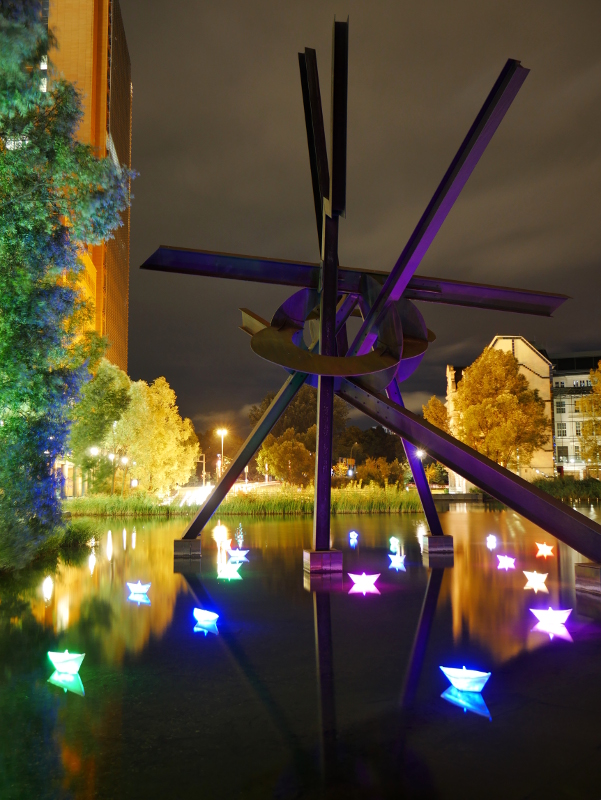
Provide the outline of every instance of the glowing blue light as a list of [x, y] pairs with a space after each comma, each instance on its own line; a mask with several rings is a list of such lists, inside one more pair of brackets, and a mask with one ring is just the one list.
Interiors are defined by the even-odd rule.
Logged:
[[217, 635], [218, 631], [216, 623], [219, 615], [213, 612], [198, 608], [194, 608], [193, 614], [197, 622], [194, 628], [194, 632], [203, 632], [206, 636], [209, 632]]
[[86, 654], [69, 653], [69, 651], [65, 649], [64, 653], [48, 651], [47, 655], [56, 670], [61, 673], [67, 673], [73, 675], [77, 674], [84, 658]]
[[128, 598], [128, 601], [135, 603], [139, 606], [141, 604], [148, 605], [152, 604], [146, 593], [131, 593]]
[[48, 680], [48, 682], [63, 689], [65, 693], [68, 691], [76, 694], [83, 697], [85, 694], [84, 688], [80, 677], [77, 673], [73, 674], [66, 672], [55, 671]]
[[503, 555], [498, 555], [498, 570], [504, 569], [506, 571], [510, 569], [515, 569], [515, 558]]
[[127, 585], [129, 589], [131, 594], [147, 594], [150, 587], [152, 583], [142, 584], [138, 579], [137, 583], [133, 583], [127, 582]]
[[394, 553], [399, 553], [400, 549], [400, 542], [398, 538], [393, 536], [394, 537], [390, 537], [390, 549], [391, 553], [396, 554]]
[[481, 692], [491, 675], [490, 671], [488, 673], [475, 670], [469, 670], [464, 667], [462, 669], [439, 666], [440, 668], [451, 683], [457, 690], [468, 692]]
[[464, 713], [468, 711], [487, 718], [491, 720], [492, 718], [484, 700], [479, 692], [461, 691], [453, 686], [449, 686], [441, 696], [444, 700], [464, 709]]
[[389, 556], [391, 562], [389, 568], [394, 569], [398, 572], [399, 570], [406, 571], [405, 564], [405, 556], [398, 553], [390, 553]]
[[487, 547], [490, 551], [496, 549], [497, 545], [497, 538], [494, 534], [489, 534], [486, 541]]
[[230, 549], [228, 551], [231, 561], [237, 563], [246, 562], [249, 560], [245, 557], [250, 550]]
[[349, 533], [349, 542], [351, 547], [355, 547], [358, 541], [358, 533], [354, 530]]
[[349, 576], [353, 582], [353, 585], [348, 593], [362, 593], [364, 596], [368, 593], [380, 594], [379, 590], [375, 587], [375, 581], [380, 577], [380, 573], [371, 575], [367, 575], [364, 573], [359, 575], [348, 573]]

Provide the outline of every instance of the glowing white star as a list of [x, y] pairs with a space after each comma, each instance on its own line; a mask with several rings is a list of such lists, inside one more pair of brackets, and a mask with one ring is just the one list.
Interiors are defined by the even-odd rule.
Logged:
[[503, 555], [498, 555], [497, 557], [499, 562], [498, 567], [499, 570], [503, 569], [506, 571], [510, 569], [515, 569], [515, 558]]
[[355, 531], [351, 531], [349, 534], [349, 543], [351, 548], [355, 548], [358, 542], [358, 533]]
[[573, 609], [567, 609], [563, 610], [559, 609], [556, 610], [549, 607], [548, 610], [542, 609], [530, 609], [530, 610], [540, 622], [546, 625], [564, 625], [571, 613]]
[[523, 573], [527, 578], [527, 583], [524, 588], [525, 590], [532, 589], [536, 594], [539, 590], [548, 594], [548, 589], [545, 583], [548, 573], [542, 574], [535, 571], [531, 572], [524, 571]]
[[405, 556], [398, 553], [393, 553], [388, 555], [391, 561], [389, 568], [394, 569], [398, 572], [399, 570], [406, 571], [405, 564]]
[[553, 546], [549, 545], [545, 543], [541, 543], [535, 542], [538, 548], [537, 557], [544, 557], [545, 559], [549, 556], [554, 556], [553, 550]]
[[364, 596], [368, 593], [380, 594], [379, 590], [375, 587], [375, 581], [380, 577], [380, 573], [372, 575], [366, 575], [365, 573], [359, 575], [348, 573], [349, 576], [353, 582], [353, 585], [348, 593], [362, 593]]
[[497, 538], [494, 534], [490, 534], [487, 536], [486, 545], [487, 543], [487, 548], [492, 551], [492, 550], [496, 549], [497, 545]]
[[231, 549], [228, 551], [231, 561], [236, 562], [247, 562], [248, 560], [246, 556], [249, 550]]
[[390, 551], [394, 554], [399, 552], [400, 548], [400, 542], [398, 538], [393, 536], [394, 537], [390, 537]]
[[193, 613], [197, 623], [194, 628], [194, 632], [203, 632], [206, 636], [209, 632], [218, 635], [217, 625], [216, 625], [219, 615], [213, 612], [198, 608], [194, 608]]
[[555, 636], [567, 641], [572, 642], [573, 640], [566, 626], [562, 624], [549, 624], [540, 622], [531, 630], [534, 632], [546, 633], [552, 641]]
[[127, 586], [132, 594], [147, 594], [150, 587], [152, 583], [142, 584], [138, 579], [137, 583], [133, 583], [127, 582]]
[[461, 691], [477, 692], [481, 692], [491, 675], [491, 672], [484, 672], [476, 670], [466, 669], [464, 665], [463, 669], [439, 666], [440, 668], [455, 688]]

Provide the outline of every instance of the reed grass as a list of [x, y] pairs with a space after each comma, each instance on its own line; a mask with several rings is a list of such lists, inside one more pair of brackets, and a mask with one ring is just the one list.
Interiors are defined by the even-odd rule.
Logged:
[[[382, 487], [372, 483], [368, 488], [356, 484], [332, 489], [331, 515], [344, 514], [383, 513], [414, 513], [422, 510], [416, 490], [407, 491], [396, 485]], [[302, 515], [313, 515], [314, 488], [298, 489], [294, 487], [283, 487], [276, 490], [233, 494], [228, 495], [219, 508], [220, 515], [281, 516]], [[73, 516], [153, 516], [157, 517], [190, 516], [198, 511], [198, 506], [161, 505], [157, 499], [150, 496], [138, 495], [128, 497], [96, 495], [70, 499], [64, 502], [63, 509]]]
[[590, 503], [593, 500], [598, 501], [601, 497], [601, 481], [594, 478], [590, 478], [579, 480], [569, 477], [557, 477], [550, 479], [540, 479], [533, 482], [536, 487], [548, 493], [554, 497], [567, 503], [572, 504], [576, 502], [586, 502]]

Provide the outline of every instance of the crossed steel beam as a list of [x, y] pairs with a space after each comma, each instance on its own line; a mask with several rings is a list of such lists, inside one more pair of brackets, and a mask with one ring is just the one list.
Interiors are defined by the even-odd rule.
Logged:
[[[331, 140], [331, 171], [328, 162], [315, 50], [307, 49], [299, 57], [317, 229], [321, 258], [320, 264], [303, 263], [176, 248], [161, 247], [142, 265], [143, 269], [281, 284], [318, 292], [320, 334], [311, 349], [321, 365], [324, 355], [339, 366], [331, 372], [316, 368], [311, 372], [292, 372], [184, 534], [185, 539], [196, 538], [306, 379], [318, 380], [318, 426], [315, 486], [314, 550], [329, 550], [333, 397], [334, 393], [401, 436], [432, 535], [443, 534], [416, 447], [424, 447], [430, 455], [591, 559], [601, 560], [601, 527], [405, 410], [398, 380], [394, 375], [383, 393], [369, 376], [353, 379], [343, 367], [382, 344], [382, 330], [399, 331], [399, 360], [402, 356], [403, 331], [396, 310], [401, 299], [550, 316], [565, 301], [567, 296], [414, 276], [421, 261], [528, 74], [518, 61], [508, 60], [390, 274], [338, 267], [338, 218], [345, 215], [346, 193], [346, 130], [348, 67], [348, 22], [334, 22], [333, 41]], [[275, 336], [282, 329], [285, 303], [270, 323], [244, 309], [242, 329], [254, 336], [269, 327]], [[364, 322], [350, 347], [346, 340], [346, 320], [358, 304]], [[296, 303], [307, 306], [307, 294]], [[292, 307], [296, 301], [295, 295], [286, 302]], [[304, 356], [303, 365], [313, 363]]]

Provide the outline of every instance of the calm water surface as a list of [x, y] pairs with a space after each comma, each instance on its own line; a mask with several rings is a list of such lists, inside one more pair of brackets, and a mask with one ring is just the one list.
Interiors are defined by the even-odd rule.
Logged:
[[[425, 529], [420, 515], [341, 517], [332, 519], [332, 545], [344, 551], [344, 579], [338, 585], [305, 585], [301, 550], [311, 544], [311, 520], [216, 519], [203, 534], [203, 559], [194, 573], [174, 573], [173, 544], [186, 522], [106, 521], [96, 548], [79, 564], [61, 564], [55, 574], [28, 574], [0, 584], [0, 798], [235, 798], [358, 797], [601, 799], [601, 602], [574, 591], [574, 564], [582, 558], [514, 513], [463, 507], [441, 514], [444, 530], [455, 538], [454, 567], [432, 570], [423, 565], [419, 543]], [[453, 695], [439, 666], [475, 668], [492, 674], [481, 695]], [[76, 681], [67, 690], [47, 680], [54, 674], [47, 651], [86, 653]], [[247, 559], [236, 571], [224, 547], [241, 522]], [[573, 609], [565, 625], [544, 629], [529, 609]], [[377, 574], [377, 593], [352, 593], [348, 573]], [[195, 631], [195, 607], [219, 614], [217, 623]], [[548, 574], [542, 590], [530, 589], [524, 571]], [[146, 596], [132, 600], [126, 582], [151, 583]], [[404, 568], [392, 569], [390, 537], [397, 537]], [[537, 559], [537, 542], [553, 545], [553, 556]], [[500, 555], [515, 559], [515, 569], [499, 570]], [[358, 532], [358, 546], [350, 548], [349, 531]]]

